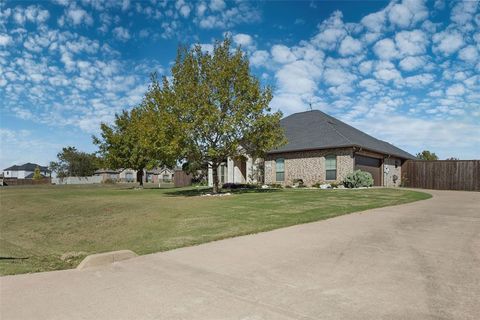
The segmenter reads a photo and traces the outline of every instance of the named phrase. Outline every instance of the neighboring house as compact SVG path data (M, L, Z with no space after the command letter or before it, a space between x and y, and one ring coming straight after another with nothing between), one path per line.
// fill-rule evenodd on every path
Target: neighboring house
M102 182L110 181L115 182L119 181L119 170L107 169L99 169L94 172L94 176L101 176L102 178Z
M14 165L10 167L3 170L3 177L5 178L28 179L32 179L36 168L38 167L40 170L40 174L44 177L50 177L51 172L47 167L32 163L26 163L22 165Z
M280 121L287 139L287 144L277 149L269 151L264 159L253 162L249 156L236 160L228 159L219 167L218 172L220 183L254 183L263 179L264 183L271 184L293 185L297 179L301 179L305 185L310 186L318 182L323 183L342 181L348 174L358 169L370 172L373 177L375 186L399 186L401 177L401 165L406 160L416 157L386 142L375 138L337 119L317 110L291 114ZM212 185L212 173L210 168L209 173L209 185ZM263 177L253 175L257 171L263 171Z
M102 182L105 182L109 180L113 182L137 182L137 171L132 169L120 169L116 170L112 169L100 169L95 171L94 176L102 176ZM160 168L155 168L151 170L144 170L144 174L143 176L144 182L156 183L163 182L169 182L173 181L174 175L174 170L166 167Z

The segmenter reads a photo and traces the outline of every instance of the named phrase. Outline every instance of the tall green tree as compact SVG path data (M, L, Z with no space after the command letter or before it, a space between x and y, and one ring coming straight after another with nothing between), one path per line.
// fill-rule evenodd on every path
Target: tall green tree
M261 86L259 80L250 73L248 57L239 48L233 49L229 38L215 43L213 53L203 52L199 44L192 48L180 47L172 70L172 79L164 77L161 84L157 82L152 85L148 96L153 96L162 101L160 108L165 115L163 121L159 122L162 129L168 124L169 128L160 130L167 138L174 139L175 143L171 144L171 151L177 155L177 160L185 160L190 163L207 164L213 169L213 193L219 192L218 166L229 157L236 158L248 153L254 157L262 157L267 151L279 146L286 141L279 123L282 116L281 112L272 112L269 106L272 96L271 88ZM155 99L150 99L150 103L156 104Z
M156 142L152 140L146 141L146 136L143 131L146 130L144 109L140 107L136 107L129 111L124 111L120 114L116 114L114 123L111 125L104 123L101 124L101 137L93 137L93 141L99 148L99 154L102 156L104 165L112 169L129 168L137 171L137 182L143 187L143 179L144 169L153 167L157 162L153 156L150 147Z
M419 160L437 160L439 159L437 155L434 153L427 150L425 150L420 153L417 153L416 156Z
M79 177L90 176L94 174L95 170L100 169L100 159L93 154L80 151L74 147L68 146L62 149L62 151L57 154L58 161L50 162L49 166L52 171L56 172L57 176L61 178L68 176L74 176Z

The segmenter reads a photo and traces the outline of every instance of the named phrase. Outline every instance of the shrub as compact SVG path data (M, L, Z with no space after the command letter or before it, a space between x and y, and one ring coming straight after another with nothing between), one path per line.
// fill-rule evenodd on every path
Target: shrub
M343 182L343 185L348 188L369 187L373 186L373 179L372 175L368 172L363 171L359 170L354 171L354 172L347 175Z
M295 187L302 188L300 187L305 187L304 183L302 179L295 179L293 180L293 184Z
M320 188L320 185L323 183L318 182L314 184L311 186L315 188Z
M337 188L341 185L343 185L343 183L341 182L332 182L334 183L330 183L331 187L333 188Z

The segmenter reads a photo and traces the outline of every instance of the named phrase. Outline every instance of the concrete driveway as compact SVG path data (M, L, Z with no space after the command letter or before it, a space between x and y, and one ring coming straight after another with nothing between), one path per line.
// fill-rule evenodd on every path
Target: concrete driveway
M107 267L80 271L72 270L5 277L1 278L1 319L480 319L480 193L467 192L429 191L434 195L433 199L394 207L382 208L260 234L230 239L172 251L144 256L114 264Z

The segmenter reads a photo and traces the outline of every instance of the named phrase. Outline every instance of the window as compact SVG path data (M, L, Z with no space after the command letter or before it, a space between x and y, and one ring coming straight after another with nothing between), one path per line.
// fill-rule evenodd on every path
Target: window
M276 159L276 181L284 181L285 177L284 172L284 159L282 158L278 158L280 159Z
M225 182L225 164L221 164L220 167L220 183L223 185Z
M336 180L336 155L327 155L325 158L326 179L327 180Z

